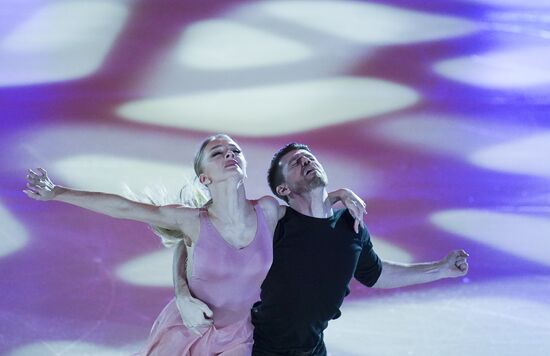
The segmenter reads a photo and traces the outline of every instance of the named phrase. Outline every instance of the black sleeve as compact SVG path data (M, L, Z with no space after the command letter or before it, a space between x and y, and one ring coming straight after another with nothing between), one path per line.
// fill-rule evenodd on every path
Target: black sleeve
M362 249L354 276L359 282L368 287L372 287L377 281L382 271L382 262L375 252L367 229L365 228L362 235Z

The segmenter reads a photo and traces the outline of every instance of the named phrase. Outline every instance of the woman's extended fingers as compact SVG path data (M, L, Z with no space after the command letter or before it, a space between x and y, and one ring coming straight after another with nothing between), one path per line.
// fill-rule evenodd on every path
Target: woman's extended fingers
M45 174L44 171L39 168L38 171L41 173L38 173L31 169L28 169L28 172L26 176L26 187L23 191L28 197L37 200L48 200L52 189L53 185L49 179Z
M356 207L358 211L358 216L359 216L361 221L363 221L363 216L367 214L365 202L359 198L357 198ZM362 225L363 226L364 226L363 222Z
M29 172L26 177L28 182L34 182L39 181L39 178L35 175Z
M36 194L39 194L39 192L36 186L32 185L34 184L27 183L27 190L31 190L30 191Z
M33 179L45 181L48 180L47 172L43 168L39 168L36 170L40 173L38 173L31 169L28 170L28 173L27 177Z
M55 187L47 175L47 172L42 168L37 168L38 173L32 169L28 169L28 173L26 177L27 179L27 187L32 188L33 191L41 195L46 192L50 191Z
M27 180L27 187L38 193L40 190L45 189L46 185L44 182L37 181L32 179L28 179L30 180Z
M46 170L40 167L36 169L39 173L36 172L32 169L27 170L32 174L39 177L43 177L47 175L47 174Z
M30 198L37 199L41 198L40 197L40 195L30 190L25 189L25 190L22 191Z
M44 185L45 187L45 181L43 181L43 177L38 175L38 174L31 169L29 169L26 177L28 182L35 185Z
M32 185L35 186L43 188L46 187L46 183L42 181L32 177L33 176L27 176L27 182Z
M348 204L350 213L355 220L354 225L354 230L357 234L359 231L359 229L360 225L363 229L364 228L364 224L363 217L366 212L364 208L361 204L362 201L356 199L354 200L352 199Z
M37 173L31 169L30 170L29 168L27 177L30 179L35 180L41 181L44 177L43 175Z
M42 196L41 195L37 190L38 189L34 187L29 184L27 184L27 188L22 191L27 195L27 197L37 200L42 200Z
M359 233L359 227L362 226L362 216L359 216L355 215L353 216L355 220L354 221L354 231L357 233Z
M356 219L354 223L354 231L357 233L359 233L359 229L360 221Z

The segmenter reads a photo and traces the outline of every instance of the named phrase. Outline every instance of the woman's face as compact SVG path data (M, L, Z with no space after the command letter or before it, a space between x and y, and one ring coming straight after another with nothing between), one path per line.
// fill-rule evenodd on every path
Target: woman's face
M207 185L212 182L222 181L229 179L243 179L246 175L246 161L239 146L231 138L222 136L214 139L205 146L202 162L202 172L198 178L202 183Z

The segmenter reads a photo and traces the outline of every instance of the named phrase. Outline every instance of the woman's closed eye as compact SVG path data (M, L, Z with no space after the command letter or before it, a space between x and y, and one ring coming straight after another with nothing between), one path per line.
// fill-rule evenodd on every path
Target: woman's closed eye
M241 150L236 148L231 148L231 150L235 155L239 155L241 152ZM211 157L215 157L221 154L223 154L223 151L214 151L216 152L212 153Z

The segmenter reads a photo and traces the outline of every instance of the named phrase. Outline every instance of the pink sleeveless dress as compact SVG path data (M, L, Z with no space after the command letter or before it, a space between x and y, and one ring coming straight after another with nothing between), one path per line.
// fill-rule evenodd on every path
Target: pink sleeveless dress
M170 355L208 356L212 355L233 356L250 356L253 342L253 327L250 319L251 307L260 298L260 287L272 263L272 237L262 210L255 201L254 206L257 219L257 230L254 238L248 246L240 249L236 248L225 241L210 221L207 210L200 209L200 234L193 253L192 275L188 283L192 295L207 304L213 313L213 324L199 331L203 335L197 335L188 330L183 324L174 299L164 308L153 325L146 347L145 355L165 356Z

